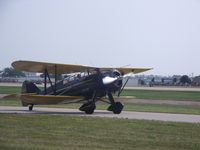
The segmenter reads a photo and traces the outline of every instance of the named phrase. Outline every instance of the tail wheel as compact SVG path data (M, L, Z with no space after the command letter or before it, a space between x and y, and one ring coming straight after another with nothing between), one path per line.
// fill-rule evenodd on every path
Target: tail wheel
M29 105L29 111L32 111L33 107L33 105Z

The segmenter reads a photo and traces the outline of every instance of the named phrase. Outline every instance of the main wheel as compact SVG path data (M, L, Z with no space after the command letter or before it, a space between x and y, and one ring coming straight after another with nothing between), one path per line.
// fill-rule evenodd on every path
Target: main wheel
M91 102L89 102L84 104L78 109L81 111L83 111L87 114L92 114L96 108L96 105L93 103Z
M85 113L88 114L93 114L95 109L96 109L96 105L92 103L85 109Z
M116 114L120 114L124 106L123 105L121 102L117 102L116 101L115 106L113 109L113 113Z
M89 114L93 114L94 113L94 109L89 109L84 111L86 112L84 113Z

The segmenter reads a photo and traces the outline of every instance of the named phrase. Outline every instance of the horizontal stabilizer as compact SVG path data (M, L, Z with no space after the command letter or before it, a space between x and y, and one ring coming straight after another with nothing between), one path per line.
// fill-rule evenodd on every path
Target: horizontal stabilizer
M3 97L2 98L2 99L11 100L15 100L16 98L20 98L21 94L9 94Z
M67 101L80 100L85 98L81 96L62 96L46 95L37 95L34 93L28 93L26 94L10 94L6 96L3 97L3 99L14 99L19 98L24 102L30 104L34 104L39 105L39 104L43 105L48 104L56 104L60 103L64 101Z
M22 94L20 98L21 98L24 102L32 104L43 104L41 105L45 104L43 105L48 104L56 104L60 103L64 101L71 101L77 99L82 99L85 97L79 96L62 96L46 95L33 95L23 94L23 96Z

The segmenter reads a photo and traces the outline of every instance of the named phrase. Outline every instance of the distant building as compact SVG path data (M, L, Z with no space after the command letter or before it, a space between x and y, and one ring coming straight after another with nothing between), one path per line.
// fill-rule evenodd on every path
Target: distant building
M139 86L139 80L135 78L130 78L127 84L126 83L126 87L132 87ZM126 81L126 80L127 79L123 80L123 83L127 82Z
M193 78L192 81L192 85L196 86L200 86L200 76L197 76Z
M31 78L37 77L37 74L33 72L22 72L24 73L26 77Z

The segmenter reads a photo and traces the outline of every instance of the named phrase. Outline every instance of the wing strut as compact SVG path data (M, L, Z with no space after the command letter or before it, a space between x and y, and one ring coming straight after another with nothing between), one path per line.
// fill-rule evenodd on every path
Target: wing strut
M44 90L45 90L44 94L46 95L47 93L47 89L46 91L47 87L47 73L48 75L47 69L45 69L44 74Z
M54 86L55 84L54 88L55 86L54 91L54 95L56 95L57 85L56 87L57 79L57 65L55 63L55 82Z
M44 93L46 96L47 92L47 77L49 82L50 82L52 90L54 93L54 95L56 95L57 85L56 86L57 80L57 65L54 66L55 68L54 67L55 71L55 83L53 88L53 84L50 78L47 68L45 68L44 73Z
M130 78L130 76L129 76L123 86L118 93L118 97L119 97L121 93L124 89L124 88L128 82Z

